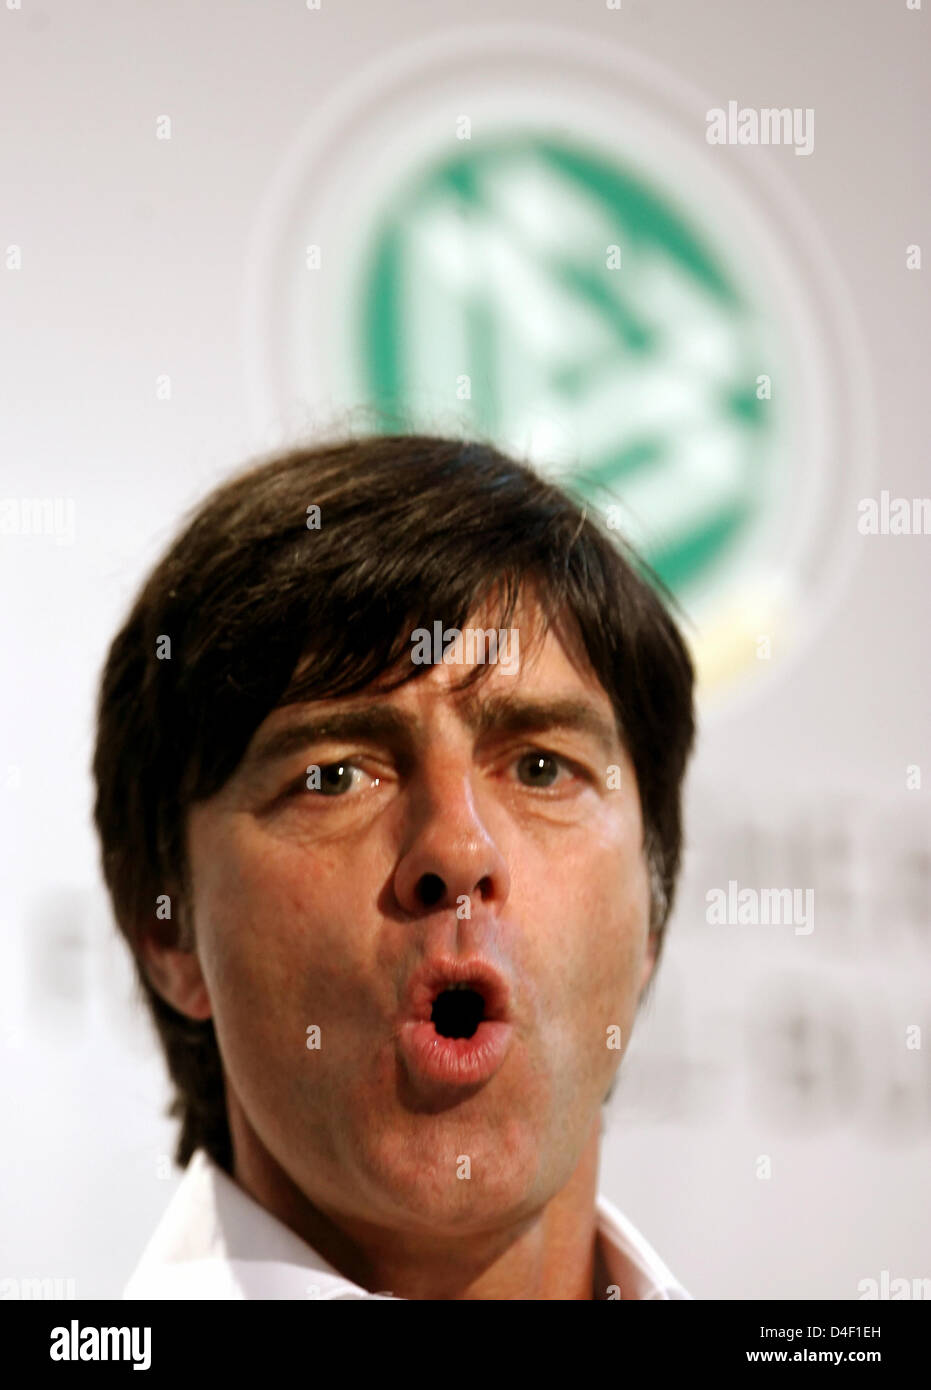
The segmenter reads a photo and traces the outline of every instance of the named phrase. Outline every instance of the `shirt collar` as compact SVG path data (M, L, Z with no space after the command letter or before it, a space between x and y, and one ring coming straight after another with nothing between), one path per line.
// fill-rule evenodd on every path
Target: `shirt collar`
M369 1292L342 1275L317 1252L239 1187L201 1148L193 1154L180 1183L123 1293L125 1299L394 1299L389 1292ZM599 1284L606 1283L604 1298L647 1300L691 1298L636 1229L610 1201L600 1194L595 1201L599 1248Z

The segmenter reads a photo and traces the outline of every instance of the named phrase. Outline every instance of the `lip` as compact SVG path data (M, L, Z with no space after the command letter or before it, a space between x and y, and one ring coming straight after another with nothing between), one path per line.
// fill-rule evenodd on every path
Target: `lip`
M485 959L473 956L469 958L443 957L424 964L412 976L398 1034L398 1045L409 1074L415 1079L454 1087L477 1086L490 1080L502 1065L513 1041L514 1030L511 1018L510 989L503 975ZM470 1038L455 1038L439 1035L430 1017L437 993L455 983L469 983L481 993L485 1001L485 1016Z

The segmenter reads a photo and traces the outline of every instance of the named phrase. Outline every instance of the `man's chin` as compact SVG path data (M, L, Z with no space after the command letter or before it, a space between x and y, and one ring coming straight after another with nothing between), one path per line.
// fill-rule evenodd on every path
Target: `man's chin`
M506 1125L480 1123L476 1116L456 1123L455 1112L447 1111L441 1116L423 1117L419 1133L404 1132L384 1135L367 1157L367 1185L386 1216L392 1212L392 1224L449 1236L492 1229L528 1216L553 1194L546 1180L545 1142L537 1127L525 1126L513 1120Z

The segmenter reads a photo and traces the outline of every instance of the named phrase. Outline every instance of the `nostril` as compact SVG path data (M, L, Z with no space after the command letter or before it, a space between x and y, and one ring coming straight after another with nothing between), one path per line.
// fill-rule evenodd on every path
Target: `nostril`
M477 886L477 891L480 898L483 902L491 899L494 891L492 880L489 876L484 876L479 882Z
M417 886L417 895L423 905L427 907L433 907L441 900L445 893L445 883L437 874L428 873L421 876Z

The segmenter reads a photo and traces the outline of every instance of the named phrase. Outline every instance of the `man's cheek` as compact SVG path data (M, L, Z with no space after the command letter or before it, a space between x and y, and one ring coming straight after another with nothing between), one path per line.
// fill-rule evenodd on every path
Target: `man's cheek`
M293 1032L298 1022L308 1010L302 999L313 976L312 961L307 957L307 943L272 911L242 901L234 902L225 898L213 901L209 911L209 926L201 933L203 969L219 1032L229 1039L247 1037L264 1050L275 1046L278 1039Z
M645 932L639 912L634 918L606 920L606 929L599 932L593 943L593 953L589 965L594 1008L598 1011L602 1027L602 1041L609 1037L608 1047L618 1047L618 1029L623 1037L623 1047L626 1047L635 1012L642 971L645 946Z

